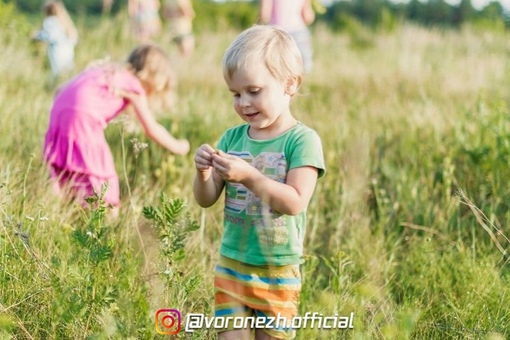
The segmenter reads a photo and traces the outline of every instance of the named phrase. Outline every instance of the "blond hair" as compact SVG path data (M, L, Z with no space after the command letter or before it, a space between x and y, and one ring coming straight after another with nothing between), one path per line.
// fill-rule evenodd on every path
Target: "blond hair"
M301 84L303 77L303 62L301 54L293 38L284 30L275 26L267 25L255 25L239 34L227 49L223 58L223 74L226 79L230 79L239 69L248 68L250 63L258 60L262 60L270 73L274 78L280 81L285 82L291 79L296 81L297 87Z
M176 78L170 60L167 55L160 47L150 44L146 44L135 48L130 54L127 61L131 70L141 82L143 87L146 92L152 108L156 110L166 109L171 107L175 100L174 90L176 83Z
M67 10L66 9L64 4L60 1L49 0L44 3L42 9L46 16L53 16L57 17L65 32L69 39L76 43L78 39L78 32Z

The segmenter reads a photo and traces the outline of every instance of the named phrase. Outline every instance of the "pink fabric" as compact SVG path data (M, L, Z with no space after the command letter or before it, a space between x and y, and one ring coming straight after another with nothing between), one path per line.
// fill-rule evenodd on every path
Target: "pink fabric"
M135 11L136 11L135 15L143 15L147 13L158 12L160 5L159 0L143 0L139 1L135 1Z
M304 6L304 0L273 0L272 13L271 12L270 24L278 26L284 29L289 32L299 31L305 29L306 25L303 20L301 12Z
M113 94L113 88L118 88L139 93L144 93L141 83L133 74L122 68L110 65L86 69L63 87L56 96L51 110L49 125L45 138L44 149L44 157L54 170L52 176L66 175L58 180L61 186L65 181L73 181L72 178L80 178L79 182L83 183L88 175L92 178L87 182L98 184L101 180L117 182L118 188L118 179L112 155L104 135L104 130L110 121L125 109L128 104L126 100ZM118 205L118 198L111 198L111 204Z
M53 180L53 190L60 196L69 196L79 201L83 207L87 207L90 205L85 200L85 198L93 196L95 193L100 194L104 184L108 184L107 189L103 197L104 202L114 206L118 206L120 202L120 193L118 177L116 175L109 178L101 178L88 174L83 174L64 170L52 165L51 168L51 176Z

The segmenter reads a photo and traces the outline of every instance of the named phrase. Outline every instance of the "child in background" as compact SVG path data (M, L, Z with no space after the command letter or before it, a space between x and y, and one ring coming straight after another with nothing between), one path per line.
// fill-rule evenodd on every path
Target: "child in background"
M195 14L190 0L163 0L162 15L169 24L172 40L178 45L181 56L188 57L194 52L194 38L192 28L192 22Z
M46 42L48 46L47 52L52 73L52 80L54 83L59 76L68 71L72 70L74 63L74 51L78 38L78 33L63 3L59 1L47 1L43 6L43 11L46 17L43 22L43 27L34 35L34 39Z
M115 0L103 0L102 3L102 13L106 15L109 15L111 11L113 5L113 1Z
M44 157L50 168L55 190L61 194L68 194L85 205L85 198L101 191L101 186L107 182L108 188L104 197L105 202L115 207L119 207L119 180L116 172L112 155L104 134L104 130L110 121L126 109L129 104L133 107L137 118L147 136L169 151L182 156L189 152L189 142L184 139L176 139L161 125L157 123L148 103L157 103L159 107L165 108L172 89L173 77L170 61L163 50L153 45L142 45L132 51L125 65L105 63L88 68L64 85L56 94L51 111L48 129L46 133L44 147Z
M296 42L303 57L304 68L306 72L310 72L313 65L313 52L311 36L308 26L312 24L315 19L315 13L312 4L312 0L260 0L260 23L265 24L269 24L278 26L289 32Z
M224 229L220 250L220 258L215 270L215 316L231 317L284 317L289 324L276 328L274 324L262 329L255 329L255 339L289 339L294 337L295 331L290 326L292 318L297 315L301 283L299 266L303 261L303 242L306 229L306 211L318 178L324 174L325 170L321 141L317 133L294 118L290 110L290 103L302 81L303 68L301 55L292 37L283 29L273 26L255 26L240 34L226 51L223 60L223 76L233 97L233 105L236 112L246 123L229 129L221 136L216 149L206 143L198 148L194 156L196 171L193 188L196 201L203 207L210 207L216 202L225 188ZM232 323L219 333L219 339L251 339L251 329L232 329Z
M159 34L161 30L161 23L159 15L159 11L160 5L159 0L128 0L128 12L131 19L132 29L135 39L140 43L146 43Z

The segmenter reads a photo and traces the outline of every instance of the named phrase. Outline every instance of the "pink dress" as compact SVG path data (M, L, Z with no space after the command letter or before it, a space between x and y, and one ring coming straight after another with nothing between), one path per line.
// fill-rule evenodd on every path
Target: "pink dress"
M56 179L55 186L59 191L70 190L70 194L82 202L85 197L93 195L94 191L100 192L102 184L108 183L108 189L104 197L106 204L119 205L119 182L112 155L104 134L104 130L110 121L123 111L128 104L127 100L117 96L112 92L115 87L139 93L145 93L138 78L125 69L111 65L107 65L87 69L69 82L56 95L51 111L49 125L45 138L44 155L46 162L50 165L52 177Z

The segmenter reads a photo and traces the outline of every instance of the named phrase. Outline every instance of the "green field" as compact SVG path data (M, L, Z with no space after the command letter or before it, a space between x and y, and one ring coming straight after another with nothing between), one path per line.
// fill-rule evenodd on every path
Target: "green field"
M456 31L423 28L401 23L392 32L348 31L333 34L320 25L314 26L315 68L305 79L300 94L293 102L294 115L322 135L328 173L319 182L308 210L308 225L300 315L313 311L328 316L354 316L353 329L300 329L297 339L504 339L510 337L509 205L510 201L509 33L468 28ZM222 201L204 211L195 203L192 195L193 155L174 157L146 139L128 118L108 126L107 133L121 180L122 209L119 220L108 220L102 208L88 211L53 196L41 152L53 94L47 84L49 75L44 46L31 43L29 35L41 23L10 12L0 2L0 39L2 50L0 69L0 339L164 339L155 332L154 314L158 309L171 308L187 313L213 314L213 275L222 229ZM203 143L214 144L226 128L241 122L232 108L231 96L222 79L221 58L224 50L239 31L228 29L197 32L197 50L189 60L182 60L164 35L157 40L172 56L178 76L178 102L172 111L160 113L158 118L174 135L189 138L193 150ZM81 36L76 52L77 71L96 59L124 60L135 44L130 40L127 18L121 15L107 19L78 18L77 23ZM177 336L183 339L214 339L213 331L204 329ZM149 147L136 154L132 149L136 141L149 143Z

